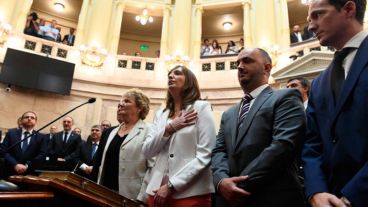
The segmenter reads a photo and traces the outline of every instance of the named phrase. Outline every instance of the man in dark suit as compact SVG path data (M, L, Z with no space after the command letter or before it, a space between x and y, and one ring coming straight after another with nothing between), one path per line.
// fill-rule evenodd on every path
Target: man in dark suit
M238 56L238 78L245 95L242 101L223 113L219 132L217 136L217 142L212 154L212 164L214 184L217 191L216 206L286 207L296 207L303 206L303 197L297 174L296 159L301 147L305 128L305 119L304 110L300 93L295 89L284 89L275 91L267 84L272 65L270 56L262 49L256 48L254 49L244 49Z
M63 120L63 131L56 133L51 140L48 147L48 153L50 157L51 161L55 162L56 160L55 170L72 170L76 163L76 154L77 148L81 141L81 136L73 132L72 131L73 121L72 117L67 116Z
M321 45L334 47L337 51L331 65L312 82L307 111L307 134L303 149L302 159L304 164L306 195L313 207L322 207L329 206L334 207L341 206L364 207L368 206L368 112L368 34L363 29L363 20L366 7L366 0L344 1L319 0L311 2L309 9L308 21L310 30L316 33Z
M300 31L300 26L298 25L294 25L293 27L293 31L290 35L290 42L293 43L302 42L303 40L302 35Z
M93 125L91 129L90 139L86 141L82 141L78 148L78 154L77 152L79 163L79 168L77 172L79 175L92 179L91 175L93 164L93 158L95 154L97 151L103 129L101 125Z
M5 154L5 165L6 170L5 174L6 176L15 175L19 175L30 174L34 173L34 170L41 168L46 155L47 146L46 141L44 134L38 133L34 134L34 128L36 124L37 120L37 115L33 111L28 111L23 114L21 118L22 128L17 128L9 129L6 135L2 144L2 148L5 150L9 149ZM17 142L31 134L33 134L32 136L26 140L21 143L10 149L8 148Z
M70 28L70 34L64 36L63 40L62 41L62 42L66 41L69 46L73 46L74 44L75 39L75 35L74 34L75 30L74 28Z

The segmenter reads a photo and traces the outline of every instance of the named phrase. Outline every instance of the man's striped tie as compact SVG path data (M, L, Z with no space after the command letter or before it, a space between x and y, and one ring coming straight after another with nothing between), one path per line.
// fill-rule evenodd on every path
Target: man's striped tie
M243 98L242 100L242 104L239 115L238 120L238 132L241 127L246 116L249 111L250 107L250 103L253 98L250 94L246 94Z

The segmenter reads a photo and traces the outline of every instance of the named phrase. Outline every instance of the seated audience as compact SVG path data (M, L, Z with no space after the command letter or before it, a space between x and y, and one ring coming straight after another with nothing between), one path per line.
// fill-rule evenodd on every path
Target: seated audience
M45 160L47 147L45 135L40 133L35 133L34 128L37 122L37 116L35 112L31 111L26 111L21 117L21 128L17 128L9 129L5 136L4 140L1 147L4 150L9 150L5 154L5 176L18 175L33 174L35 170L42 168L43 161ZM22 139L30 135L32 136L15 146L11 148L10 147Z
M57 39L56 37L56 42L61 43L62 41L61 37L61 33L59 32L61 32L61 28L59 27L55 28L58 30Z
M141 56L141 53L137 51L137 52L134 53L134 56L139 57Z
M213 51L212 49L211 55L221 55L222 53L222 49L217 40L213 40L212 45Z
M58 33L59 35L59 30L57 29L56 28L57 21L56 20L52 20L51 24L49 25L44 26L40 28L44 34L43 38L47 40L54 41L58 40L57 39Z
M210 44L208 39L204 39L204 43L201 48L201 54L199 55L203 56L207 56L212 54L211 53L213 49L211 45Z
M24 31L24 35L25 34L37 37L38 35L39 25L37 21L38 17L37 13L35 12L33 12L28 15L25 27L23 33Z
M146 117L149 111L149 106L150 102L148 97L138 90L134 89L126 92L122 97L118 105L118 120L122 121L118 127L112 127L104 131L95 157L93 169L93 175L97 173L97 183L117 192L125 197L146 203L147 201L145 190L150 169L154 163L144 158L142 151L142 145L146 138L146 135L149 129L149 125L143 121Z
M241 37L239 41L240 45L240 49L239 47L238 52L239 54L244 48L244 39L242 38Z
M40 18L39 21L39 29L37 33L37 36L41 38L43 38L44 34L43 30L45 30L41 27L44 27L46 23L46 20L42 18Z
M235 54L239 53L236 51L238 51L237 49L234 41L230 40L228 43L227 48L225 52L225 54Z

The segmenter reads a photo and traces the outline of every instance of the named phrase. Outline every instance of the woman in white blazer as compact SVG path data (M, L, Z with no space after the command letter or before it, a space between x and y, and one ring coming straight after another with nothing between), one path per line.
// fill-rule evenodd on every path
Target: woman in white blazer
M200 93L197 80L193 73L184 66L177 66L168 73L168 91L167 95L166 106L158 111L155 116L154 123L149 132L143 146L143 151L146 159L156 156L156 162L152 170L149 183L146 191L149 195L148 206L160 206L179 207L183 206L204 207L211 205L211 198L210 194L214 192L214 188L212 182L212 176L210 168L211 152L215 144L215 130L211 107L208 102L200 100Z
M147 203L147 195L145 192L149 173L153 164L152 160L148 160L143 156L142 147L148 131L149 125L143 121L149 111L149 101L148 97L138 90L130 90L124 94L119 102L117 116L122 122L118 127L106 129L103 134L98 150L95 157L94 170L98 170L97 183L119 192L123 196L140 202Z

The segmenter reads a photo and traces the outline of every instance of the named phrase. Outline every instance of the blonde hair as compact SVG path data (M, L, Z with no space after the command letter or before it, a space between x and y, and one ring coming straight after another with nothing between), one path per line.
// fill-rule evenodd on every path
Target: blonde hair
M141 90L134 88L129 90L122 96L133 97L136 103L138 109L139 107L140 111L138 115L140 119L144 120L149 112L150 108L150 100Z

